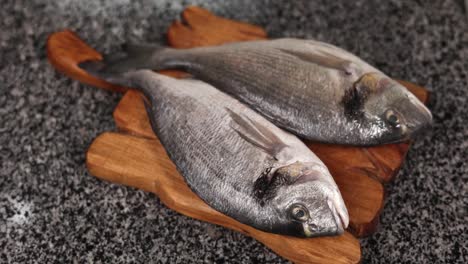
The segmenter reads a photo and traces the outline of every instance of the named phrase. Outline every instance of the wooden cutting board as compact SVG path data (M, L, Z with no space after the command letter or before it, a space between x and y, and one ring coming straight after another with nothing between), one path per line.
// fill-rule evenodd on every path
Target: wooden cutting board
M114 112L114 119L120 132L107 132L95 138L86 155L87 166L91 174L102 179L138 188L155 193L169 207L185 215L201 220L227 227L253 237L280 255L296 263L359 263L361 255L359 241L355 238L371 234L376 228L384 200L384 184L390 182L399 170L410 144L405 143L363 148L306 142L328 167L339 187L349 211L350 219L350 226L345 234L337 237L328 237L303 239L266 233L240 223L216 211L203 202L189 189L171 161L157 138L151 130L140 93L125 87L119 87L98 79L81 70L77 65L85 60L101 60L102 56L84 42L73 32L66 30L51 35L48 40L47 47L49 61L57 70L73 78L89 85L124 93L123 97ZM177 48L187 48L199 46L218 45L229 42L262 39L267 37L265 31L257 26L218 17L206 10L196 7L188 7L182 14L182 21L175 21L168 30L167 37L170 46ZM407 82L400 81L422 101L427 102L428 92L423 88ZM162 72L175 77L183 77L186 73L174 71Z

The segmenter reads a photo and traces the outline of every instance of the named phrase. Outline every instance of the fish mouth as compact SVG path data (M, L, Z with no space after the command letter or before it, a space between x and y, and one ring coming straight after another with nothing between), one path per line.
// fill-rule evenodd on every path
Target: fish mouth
M336 227L336 234L339 235L343 234L345 229L345 227L344 229L345 224L343 220L336 211L333 213L335 219Z
M421 138L426 136L431 133L430 132L432 128L432 123L426 123L422 124L418 125L420 126L415 126L413 127L409 126L409 128L413 131L407 136L407 140L409 140L417 138Z
M431 132L432 128L432 116L426 108L423 112L413 112L412 116L405 121L405 123L400 126L398 134L392 135L385 137L385 144L392 144L404 142L420 138L426 137ZM376 145L382 142L378 142L374 145Z
M334 206L334 202L330 199L328 201L328 206L333 218L335 225L334 229L333 227L326 228L322 230L313 230L310 224L306 222L302 223L303 232L304 236L308 238L321 236L325 236L342 235L347 227L349 223L349 219L346 208L344 211L340 211Z
M412 111L411 117L408 121L407 127L409 131L408 136L409 138L413 138L422 136L426 134L426 132L430 131L432 127L433 122L433 118L432 114L428 108L420 101L414 95L410 94L408 97L413 107L407 111Z
M328 201L328 205L331 211L335 221L336 227L336 233L339 235L343 234L346 227L348 226L349 220L347 213L347 211L345 212L339 212L337 207L335 206L335 202L333 202L330 198Z
M309 224L305 222L303 223L302 224L302 225L304 236L308 238L316 236L316 234L310 230L309 225Z
M406 128L405 135L403 139L404 140L411 140L424 137L428 135L432 129L432 116L431 116L424 114L425 115L421 117L417 123L408 123L405 128Z
M420 113L424 115L429 122L430 123L432 123L432 118L433 118L432 114L428 108L415 96L409 92L408 97L410 101L420 112Z
M318 230L313 230L309 223L306 222L302 223L303 232L304 236L308 238L324 236L331 236L342 235L344 232L343 224L340 220L335 218L335 221L336 227L334 228L322 230L316 231Z

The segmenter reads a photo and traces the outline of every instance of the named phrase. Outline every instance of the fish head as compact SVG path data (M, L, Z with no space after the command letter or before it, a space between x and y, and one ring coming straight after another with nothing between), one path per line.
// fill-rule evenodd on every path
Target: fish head
M314 163L297 163L280 168L274 173L273 177L281 179L279 186L276 191L274 196L268 203L274 213L270 216L271 222L270 221L271 232L300 237L313 237L339 235L343 233L349 222L349 217L346 207L339 191L331 176L325 166Z
M363 75L354 85L355 96L358 102L356 107L360 108L361 116L357 115L357 119L362 118L366 120L367 125L359 127L358 131L363 141L366 140L372 144L393 143L399 142L411 139L425 132L429 131L432 124L432 115L426 106L402 85L396 81L388 77L381 73L369 73Z

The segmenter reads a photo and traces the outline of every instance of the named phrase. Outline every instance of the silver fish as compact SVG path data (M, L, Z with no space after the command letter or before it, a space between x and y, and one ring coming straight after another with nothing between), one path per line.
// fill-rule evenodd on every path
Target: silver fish
M203 82L195 80L178 80L146 70L131 71L121 74L101 75L94 70L100 65L95 62L82 63L81 67L112 83L133 87L143 92L148 100L146 107L154 131L191 189L203 200L213 208L243 223L264 231L302 237L310 237L342 234L349 221L348 213L337 186L325 165L306 145L295 136L278 128L257 113L230 96Z
M357 145L373 145L400 142L412 138L429 127L432 122L432 116L429 110L412 94L405 87L351 53L332 45L312 40L288 39L243 42L227 44L221 46L186 49L176 49L139 45L127 45L128 56L109 65L103 72L116 73L134 69L182 69L192 74L195 78L205 81L230 94L260 113L276 125L304 138L321 142Z

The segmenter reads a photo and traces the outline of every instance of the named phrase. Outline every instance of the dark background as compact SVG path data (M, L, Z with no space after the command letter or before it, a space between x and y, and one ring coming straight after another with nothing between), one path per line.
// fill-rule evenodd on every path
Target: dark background
M219 15L250 22L265 27L271 37L292 36L302 38L313 38L335 44L355 53L393 77L418 83L432 91L431 107L435 122L432 134L414 144L397 179L388 186L388 196L381 218L380 231L362 241L363 263L467 263L467 189L468 107L467 103L468 39L468 20L460 1L451 0L441 1L324 1L135 1L123 0L89 1L68 0L58 1L6 0L0 9L0 262L79 263L169 262L173 263L212 262L249 263L261 262L280 263L285 261L254 240L226 229L191 219L169 210L152 194L98 180L87 173L85 165L85 152L92 140L102 132L116 129L111 115L120 95L83 85L56 72L47 62L45 48L46 38L50 33L65 28L71 28L98 50L106 52L115 51L127 40L143 40L147 42L162 42L167 28L189 2L205 7Z

